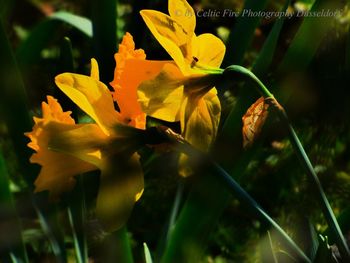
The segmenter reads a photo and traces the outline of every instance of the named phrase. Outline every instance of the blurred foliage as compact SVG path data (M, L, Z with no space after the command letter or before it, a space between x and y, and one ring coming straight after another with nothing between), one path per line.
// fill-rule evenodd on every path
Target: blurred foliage
M350 98L348 94L349 72L349 57L344 56L346 50L350 53L349 36L349 5L343 15L333 21L332 30L328 31L310 64L304 72L294 72L280 76L273 75L303 20L297 17L285 20L269 72L263 78L268 83L279 79L278 94L291 93L286 107L321 180L327 195L337 215L349 207L350 193ZM270 118L265 126L265 135L261 141L262 149L250 160L249 165L240 183L283 228L306 250L307 244L303 230L306 218L315 223L316 232L321 233L327 228L316 201L310 193L310 186L297 161L284 131L279 130L275 119ZM144 262L145 254L149 257L142 243L146 242L153 259L157 259L164 248L158 241L166 235L172 207L178 186L182 181L177 175L177 157L174 153L158 156L149 149L143 149L142 154L145 176L145 191L141 200L136 205L128 224L128 233L131 239L135 262ZM48 40L38 56L28 64L19 64L26 88L31 114L38 115L40 103L47 94L54 94L62 103L63 109L72 109L72 104L58 92L53 83L54 76L62 69L59 63L61 44L66 35L71 40L75 72L88 73L90 58L95 55L92 40L71 25L65 24L51 30ZM237 200L232 199L214 227L202 263L260 262L259 248L266 240L267 229L248 213ZM0 148L3 153L9 176L9 185L14 197L23 229L22 236L31 262L52 262L52 250L28 198L30 188L20 171L8 129L1 117L0 126ZM5 6L5 1L0 2L0 11L12 48L16 51L35 28L56 11L66 11L85 17L91 17L88 0L16 0ZM138 11L145 7L165 11L167 1L122 0L117 3L117 36L118 42L127 30L135 36L136 47L144 49L150 59L168 59L167 55L151 36L138 16ZM104 231L93 218L92 204L96 193L97 175L93 173L84 176L84 191L87 205L85 228L89 258L99 261L106 248L106 240L112 236ZM276 19L264 19L254 31L252 41L244 55L242 64L252 67ZM198 18L197 33L209 32L227 37L236 22L235 18ZM59 204L58 218L64 235L69 262L74 262L74 242L65 210L69 204L69 194ZM230 9L240 11L243 7L243 1L235 0L199 1L190 1L196 10L207 9ZM222 104L226 107L234 105L244 82L235 80L226 92L221 94ZM314 0L292 1L289 10L310 9ZM194 180L190 178L186 181L180 204L184 204ZM267 10L281 10L285 1L269 1ZM349 219L343 221L346 237L350 239ZM322 239L325 250L318 253L329 253L327 240ZM278 244L271 233L274 250L278 251ZM332 246L335 240L330 236L328 242ZM221 155L231 155L225 152Z

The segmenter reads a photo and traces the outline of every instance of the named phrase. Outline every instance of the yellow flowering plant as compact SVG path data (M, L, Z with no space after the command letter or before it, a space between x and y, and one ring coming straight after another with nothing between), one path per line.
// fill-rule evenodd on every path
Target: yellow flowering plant
M100 81L97 61L92 58L90 76L65 72L56 76L55 82L60 90L91 118L92 123L76 123L69 111L64 111L58 101L51 96L47 96L47 102L42 102L42 117L34 117L33 130L25 134L31 140L28 146L35 151L30 158L31 162L42 166L35 183L35 192L49 191L50 200L58 200L63 192L73 190L77 175L96 170L100 170L100 181L96 202L96 215L106 230L113 231L122 227L128 219L134 205L142 196L144 188L143 168L140 162L139 149L145 145L169 142L180 152L179 163L179 174L185 177L193 173L193 164L197 161L205 172L196 182L178 217L177 215L182 193L180 187L176 197L166 235L163 254L159 257L162 262L183 262L192 257L191 253L197 249L197 243L206 243L209 225L213 224L226 203L229 194L221 189L225 187L240 202L240 206L251 210L256 217L277 234L288 250L299 262L312 262L284 231L234 179L207 155L217 136L221 113L221 107L216 88L219 81L239 75L253 81L262 97L250 107L243 117L243 146L250 147L257 138L267 117L268 110L275 110L289 135L293 146L311 180L329 226L336 239L340 251L348 261L350 252L312 165L287 117L286 113L264 84L249 69L236 65L231 65L224 70L220 68L226 49L224 43L217 37L211 34L196 35L196 14L186 0L168 0L169 15L153 10L142 10L140 14L151 33L169 55L171 60L162 61L148 60L143 49L136 49L132 36L126 32L115 56L116 65L113 80L109 83L113 91ZM146 129L147 116L170 122L180 122L181 136L164 127ZM237 166L225 167L240 173L248 162L247 154ZM132 262L129 249L123 244L121 250L127 260L120 260ZM120 238L121 242L128 240L124 229ZM237 114L230 114L228 120L235 118ZM223 139L230 132L224 131ZM154 130L162 132L153 135ZM116 101L118 109L113 105ZM95 41L98 34L94 34Z
M106 85L99 81L98 65L95 59L91 59L91 76L69 73L64 73L56 76L55 81L58 87L96 123L88 124L76 124L69 112L64 112L57 100L50 96L47 97L47 103L42 103L42 118L34 117L35 124L32 132L26 134L32 141L27 145L37 152L32 155L30 161L42 165L41 171L35 182L35 192L48 190L51 199L57 200L62 192L71 190L75 184L74 176L85 172L99 169L101 173L101 179L96 204L96 215L107 229L117 229L124 224L135 202L141 197L143 190L143 173L139 161L139 155L135 152L144 144L141 132L145 127L145 114L137 109L136 90L131 90L119 85L113 96L118 99L120 111L115 110L112 95ZM119 51L116 55L120 63L124 57L142 55L142 50L134 50L132 36L127 34L120 46ZM116 70L120 75L122 70L119 64Z
M180 121L182 135L189 143L200 150L207 151L215 139L220 119L221 111L220 101L217 96L217 91L214 86L223 71L219 68L222 62L225 52L225 46L221 40L212 34L195 35L196 17L193 8L184 0L168 0L168 7L170 16L154 10L141 10L141 15L150 31L171 57L173 61L164 62L163 66L155 78L143 81L138 87L138 98L144 112L148 115L169 122ZM185 155L180 155L179 172L183 177L192 173Z

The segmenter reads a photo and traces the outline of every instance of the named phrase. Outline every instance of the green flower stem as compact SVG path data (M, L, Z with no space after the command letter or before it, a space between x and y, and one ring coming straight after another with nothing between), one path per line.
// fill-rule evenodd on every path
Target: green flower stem
M177 135L168 130L165 132L168 133L168 137L175 145L175 149L179 151L184 153L192 158L197 160L201 160L208 168L216 178L220 179L225 186L229 191L232 194L245 206L255 213L254 214L258 216L259 220L276 231L276 232L280 237L283 243L295 257L297 257L298 262L312 262L305 254L285 232L260 206L229 174L222 168L214 162L206 155L200 151L194 148Z
M350 251L345 239L343 235L327 198L324 192L323 188L305 151L297 135L292 126L284 109L277 101L269 91L265 85L249 70L241 66L236 65L232 65L227 68L224 73L229 75L236 74L242 75L254 81L259 92L265 99L272 98L272 102L275 110L276 109L280 119L284 125L288 132L290 140L294 150L312 183L313 190L320 204L322 211L329 226L336 240L336 243L340 252L341 252L342 256L346 261L350 262Z
M259 93L265 98L273 97L273 95L267 88L259 79L254 73L244 67L237 65L232 65L228 67L227 67L224 72L224 75L229 75L229 76L237 74L243 76L244 76L254 81L257 85L258 86L256 86Z

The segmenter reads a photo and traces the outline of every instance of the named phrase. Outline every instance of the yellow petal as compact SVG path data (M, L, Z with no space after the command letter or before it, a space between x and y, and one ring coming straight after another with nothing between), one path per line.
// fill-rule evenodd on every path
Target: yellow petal
M42 166L39 174L37 178L34 183L35 185L35 192L49 191L49 196L50 200L58 200L60 196L63 192L71 191L75 185L75 176L90 171L96 170L97 167L86 162L80 160L72 156L47 150L48 149L42 149L37 153L32 156L30 160L32 163L36 163Z
M198 59L198 63L209 66L214 67L220 67L225 54L226 48L223 42L217 37L212 34L205 33L193 38L193 56Z
M139 157L137 152L130 157L125 156L110 156L110 158L101 172L100 186L97 198L96 211L97 218L101 221L102 225L109 231L113 231L118 229L123 226L130 215L135 202L141 197L143 191L144 183L143 175L141 166L139 162Z
M115 111L112 97L107 87L102 83L91 77L83 75L68 73L64 73L56 76L55 81L57 86L76 104L92 118L98 124L105 134L110 135L110 128L118 122L119 116L117 112Z
M196 24L196 17L195 13L193 9L188 3L186 0L169 0L168 3L168 8L170 16L185 28L187 32L194 32L194 31Z
M52 151L63 153L72 156L89 163L99 168L103 167L102 166L104 150L107 149L108 145L110 141L110 137L103 132L98 125L94 124L66 125L65 127L61 125L61 127L59 131L56 123L49 123L45 129L53 133L56 132L50 139L48 142L48 148Z
M168 63L164 66L162 70L157 77L151 80L143 82L140 85L137 92L140 104L142 109L147 115L163 120L171 122L178 121L179 116L178 116L181 103L183 99L183 87L181 83L183 76L177 67L173 64Z
M186 64L185 59L192 60L192 54L190 46L192 37L194 33L188 31L180 24L175 20L169 16L157 11L151 10L142 10L140 13L144 20L146 24L154 36L176 63L183 72L186 68Z
M182 115L181 124L183 132L183 136L191 145L204 152L208 151L216 136L221 114L221 109L220 102L216 94L216 89L214 88L203 97L195 101L191 100L191 97L187 98L182 105L181 114ZM187 156L181 154L179 164L179 173L183 176L188 176L191 172Z
M99 81L99 69L98 64L96 60L97 59L92 58L91 61L91 71L90 76L94 79L98 81Z
M137 128L144 129L145 127L145 115L138 101L137 94L137 89L140 84L144 81L152 79L156 77L167 62L168 61L151 61L136 59L129 59L125 61L123 70L118 81L118 83L115 87L114 97L116 100L120 109L120 113L121 117L123 123Z

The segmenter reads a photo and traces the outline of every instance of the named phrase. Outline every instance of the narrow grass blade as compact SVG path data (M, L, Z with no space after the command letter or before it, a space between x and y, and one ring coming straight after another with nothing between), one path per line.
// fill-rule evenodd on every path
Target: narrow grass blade
M169 221L167 234L166 236L166 240L168 241L170 237L171 231L172 231L175 224L176 220L178 216L180 206L182 198L183 198L184 184L182 181L180 181L178 187L173 205Z
M72 26L77 29L88 37L92 37L93 36L92 27L92 23L90 19L74 14L64 11L62 11L54 13L48 17L53 20L58 20L66 23Z
M261 18L257 16L253 17L248 17L241 12L241 16L237 20L237 22L234 26L229 36L228 41L226 45L226 53L224 61L224 67L232 64L241 64L244 56L245 52L250 45L256 28L260 22ZM264 9L268 1L266 0L254 1L256 0L246 0L243 10L260 11Z
M70 40L68 37L64 37L61 44L60 53L60 70L63 72L74 72L74 61L73 56L72 45Z
M320 45L321 41L323 40L326 33L331 29L333 25L332 20L335 18L325 17L305 17L300 27L288 49L278 69L278 73L281 73L293 70L301 72L305 70L310 63ZM319 12L323 10L334 10L341 7L343 1L337 0L333 1L323 0L316 0L310 12Z
M32 153L32 152L26 145L28 141L24 134L32 129L32 121L29 117L27 103L27 97L20 73L10 45L7 39L2 23L0 26L0 71L2 83L0 91L0 107L10 134L23 178L27 181L29 187L33 188L33 182L38 173L37 167L29 163L29 159ZM47 221L50 216L41 212L40 197L38 196L34 196L32 201L37 210L42 225L46 227L47 233L49 233L50 228ZM60 251L60 253L56 253L63 259L59 262L64 262L65 260L64 252ZM59 228L57 222L54 224L58 230ZM52 234L49 239L55 239ZM54 251L58 252L56 246Z
M21 43L16 51L16 56L18 61L22 68L39 60L41 52L52 40L55 34L62 25L63 22L70 25L77 29L88 37L92 37L92 24L90 20L86 18L82 17L66 12L61 11L53 14L49 17L40 23L32 30L27 38Z
M285 20L285 15L284 17L277 19L262 48L262 49L259 54L253 65L252 70L258 77L263 76L268 70L270 65L271 65L281 31ZM287 11L288 7L290 4L290 0L287 0L281 12L285 13Z
M267 231L267 236L261 241L260 246L260 262L265 263L278 263L274 250L271 236L270 231Z
M296 133L291 125L285 112L280 112L280 117L283 122L288 130L291 143L293 147L295 152L304 168L304 169L310 180L313 191L315 196L318 200L321 207L322 212L333 235L338 248L341 253L342 257L348 261L350 261L350 251L344 236L336 219L332 209L327 198L325 194L322 186L308 157Z
M341 212L339 216L338 215L337 220L340 226L344 233L350 233L350 207L348 207L348 208ZM324 231L323 235L328 237L332 245L334 243L336 239L334 236L334 234L329 227Z
M68 203L67 212L73 240L76 262L79 263L84 263L88 262L88 257L87 244L85 232L86 204L85 205L84 183L83 178L84 177L80 176L76 178L76 186L67 199ZM59 63L59 72L75 72L74 63L71 40L66 36L62 41L61 45ZM75 112L76 107L74 103L72 103L70 99L57 89L56 88L55 96L60 102L62 106L73 111L73 115L74 119L78 119Z
M220 215L230 199L230 196L226 189L214 178L202 174L197 177L193 183L194 186L191 190L187 199L180 212L174 228L169 239L160 262L164 263L189 262L199 262L210 236Z
M96 58L100 65L100 78L104 83L108 83L113 80L115 64L114 57L117 47L116 39L117 39L116 15L117 9L117 0L102 0L100 1L90 0L90 5L92 17L91 17L93 25L93 42L96 54Z
M253 210L255 216L260 220L267 225L273 229L285 246L289 248L287 249L292 252L292 255L298 258L298 262L312 262L305 254L294 242L278 224L257 204L255 200L250 197L248 193L243 189L232 179L230 175L225 172L220 166L214 165L212 170L216 171L215 175L220 177L219 178L224 182L224 186L228 187L230 192L243 204L248 208Z
M144 248L144 252L145 258L146 263L153 263L152 258L150 252L146 243L143 243Z
M73 215L76 215L79 210L77 211L71 209L73 208L69 207L67 209L68 217L71 228L73 239L74 247L76 262L79 263L83 263L88 262L86 240L84 236L82 236L82 229L80 229L76 227L77 223L74 223L79 220ZM80 207L80 210L84 210L83 207Z
M302 145L291 124L285 111L282 106L278 104L278 103L275 99L274 108L278 114L281 121L288 133L289 139L297 156L307 175L311 183L312 189L315 195L319 202L321 209L330 228L334 234L339 249L342 255L346 260L350 261L350 251L332 210L327 198L323 190L322 186L306 153ZM239 73L253 80L258 88L258 90L264 98L272 98L272 95L264 84L250 71L240 66L234 65L227 68L225 72L233 70L235 73Z
M16 262L29 262L26 251L21 232L21 228L19 219L16 210L12 194L10 190L10 182L5 161L1 152L0 153L0 212L0 223L1 221L0 230L1 235L0 238L0 251L8 250L12 257L18 261Z
M85 219L87 215L86 210L85 196L84 187L84 181L82 176L77 178L77 183L75 188L73 192L69 195L68 202L68 206L67 211L69 223L71 228L74 246L75 255L77 263L88 263L88 250L87 245L86 234L85 229L86 223Z
M64 37L61 42L60 49L60 53L58 61L58 65L56 74L60 74L66 72L76 73L74 63L72 44L69 38L68 37ZM54 96L60 103L63 109L68 109L73 112L72 113L72 117L76 120L78 120L78 109L75 103L67 96L60 90L57 88L55 89L54 90Z
M57 236L53 228L53 224L49 224L49 222L47 218L47 215L44 215L38 206L34 204L37 215L39 219L40 224L43 230L43 231L48 239L51 246L52 251L58 263L64 263L66 262L66 258L64 248L64 246L62 246L57 238Z
M283 242L289 252L301 262L312 262L285 232L258 204L228 173L226 171L203 154L186 143L179 143L177 149L182 152L197 160L202 160L203 164L207 165L205 169L210 173L207 176L201 175L201 180L204 180L208 176L216 180L221 186L221 192L223 187L241 202L240 203L256 217L267 226L274 230L279 237L280 242ZM183 256L187 254L181 250L192 249L193 243L181 241L185 244L183 244L178 251L171 247L172 243L169 243L168 249L167 249L161 262L167 263L170 262L182 262L189 259ZM198 205L203 202L200 195L196 195ZM179 237L173 236L171 241L175 241L180 242L180 240L175 240ZM198 260L198 255L195 254L196 260ZM202 209L208 204L204 203ZM178 236L179 232L174 231ZM197 233L199 236L204 233ZM181 230L186 230L181 226ZM198 221L198 217L194 218ZM177 228L178 224L174 227ZM200 207L196 208L200 210ZM192 252L196 254L196 251Z
M58 32L58 29L61 23L57 20L53 20L47 19L40 23L35 27L31 30L27 38L22 41L16 51L16 57L21 68L25 68L25 66L32 64L40 59L41 52L50 42L55 35L55 32Z
M182 202L184 191L184 182L179 180L178 184L176 194L171 211L169 220L165 226L161 236L158 241L158 245L155 257L156 259L161 257L164 252L165 247L166 249L167 244L170 240L171 234L174 228L177 219L179 214L181 202Z
M309 239L309 245L307 249L307 254L314 262L315 256L316 255L319 245L319 243L318 236L314 227L311 223L310 220L306 220L308 221L308 225L309 231L308 229Z

